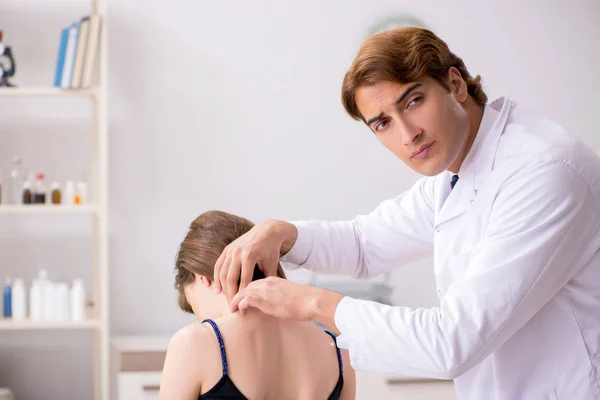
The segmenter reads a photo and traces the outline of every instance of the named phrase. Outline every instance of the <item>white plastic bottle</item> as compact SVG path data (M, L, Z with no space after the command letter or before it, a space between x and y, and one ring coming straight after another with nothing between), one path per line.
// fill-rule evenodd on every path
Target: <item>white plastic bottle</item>
M85 290L82 279L77 278L74 279L70 294L71 298L71 320L76 321L81 321L85 319Z
M55 310L55 286L56 286L53 282L49 281L45 284L43 302L43 319L47 321L51 321L56 319Z
M38 280L40 287L40 306L41 316L42 320L52 320L54 317L54 288L52 282L48 279L48 275L47 270L43 269L38 272Z
M84 176L81 176L76 185L76 190L75 203L78 204L87 204L88 201L87 196L87 183Z
M12 282L8 275L5 279L5 284L3 288L3 318L11 318L12 314Z
M16 278L13 284L12 291L12 318L21 320L26 318L26 291L24 281L20 278Z
M75 182L71 180L68 180L65 184L65 189L64 191L62 200L62 204L67 205L71 205L75 204L75 199L76 193Z
M55 286L55 300L54 304L55 306L55 310L54 314L56 320L63 321L69 320L70 308L70 302L69 289L67 283L57 283Z
M34 279L30 288L29 305L29 318L33 321L40 321L42 318L42 292L40 283L38 279Z

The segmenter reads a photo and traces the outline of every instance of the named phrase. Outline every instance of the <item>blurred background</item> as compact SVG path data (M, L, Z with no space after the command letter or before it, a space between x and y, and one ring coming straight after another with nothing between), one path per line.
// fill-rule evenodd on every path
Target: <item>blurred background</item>
M111 338L167 337L194 319L177 309L173 278L174 256L190 222L204 210L219 209L243 216L255 222L265 219L349 219L371 211L380 202L409 188L418 178L376 140L367 128L346 115L340 101L341 80L365 37L381 28L414 23L435 31L465 62L472 75L481 75L490 101L504 95L560 123L592 148L599 148L598 105L600 98L600 3L593 0L543 0L484 2L474 0L434 1L319 1L287 2L265 1L239 2L108 0L105 18L107 74L105 84L108 143L108 327ZM90 160L94 147L90 133L94 128L91 104L80 96L0 96L0 168L5 184L9 180L13 156L20 156L27 171L44 172L47 184L88 178L91 198L96 197ZM0 330L0 386L10 386L18 399L92 399L94 358L88 345L93 339L93 330ZM65 282L80 277L91 292L93 248L89 214L0 213L0 276L21 277L28 284L44 268L52 279ZM10 81L22 88L53 87L62 28L90 13L90 1L1 0L0 21L4 44L11 47L17 69ZM385 298L391 304L424 307L437 305L431 260L423 260L366 283L296 271L288 273L289 279L378 297L386 284L393 289ZM370 394L364 388L360 398L385 398ZM420 393L435 393L424 386Z

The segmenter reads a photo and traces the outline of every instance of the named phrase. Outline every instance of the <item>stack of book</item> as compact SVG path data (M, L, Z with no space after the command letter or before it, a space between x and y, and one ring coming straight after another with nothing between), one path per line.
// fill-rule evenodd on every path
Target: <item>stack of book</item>
M72 24L61 31L58 55L55 74L54 87L58 87L64 89L88 89L92 87L100 46L100 33L102 22L101 17L97 15L84 16L80 21Z

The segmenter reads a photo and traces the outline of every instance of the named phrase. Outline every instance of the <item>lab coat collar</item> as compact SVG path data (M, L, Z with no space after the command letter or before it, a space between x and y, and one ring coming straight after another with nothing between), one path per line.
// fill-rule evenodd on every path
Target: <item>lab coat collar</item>
M485 120L485 132L484 137L481 141L481 147L474 151L475 155L473 169L473 183L475 192L481 188L487 179L493 169L497 150L499 145L501 136L505 129L506 123L510 113L514 105L513 101L505 97L502 97L497 99L490 104L485 106L483 119L480 128L480 132Z
M450 188L451 172L445 171L445 176L440 178L441 185L439 193L442 197L438 203L440 205L439 212L436 217L436 226L466 212L476 196L477 192L484 183L492 170L500 137L513 104L508 98L501 97L490 104L486 104L478 131L473 143L459 170L459 182L452 192Z

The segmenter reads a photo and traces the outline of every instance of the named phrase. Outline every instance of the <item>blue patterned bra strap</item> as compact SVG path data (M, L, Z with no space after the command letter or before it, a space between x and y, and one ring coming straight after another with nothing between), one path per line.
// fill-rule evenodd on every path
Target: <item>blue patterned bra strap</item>
M228 370L227 369L227 362L224 344L222 336L218 327L215 322L211 319L205 319L201 322L203 323L208 322L212 327L216 335L219 345L221 357L222 365L223 375L227 375Z

